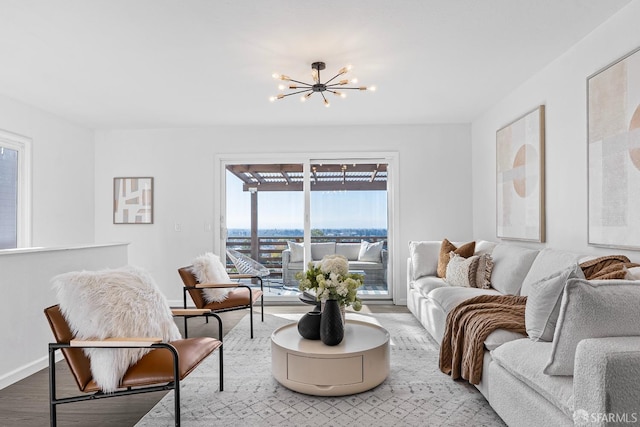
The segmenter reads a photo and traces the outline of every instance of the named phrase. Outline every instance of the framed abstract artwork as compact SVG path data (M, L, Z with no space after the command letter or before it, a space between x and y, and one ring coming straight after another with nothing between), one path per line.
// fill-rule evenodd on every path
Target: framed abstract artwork
M640 249L640 47L587 78L588 128L588 243L592 245L632 249Z
M496 224L497 238L541 242L545 242L544 175L545 108L541 105L496 132L496 164L497 168L496 209Z
M113 208L113 224L153 224L153 177L114 177Z

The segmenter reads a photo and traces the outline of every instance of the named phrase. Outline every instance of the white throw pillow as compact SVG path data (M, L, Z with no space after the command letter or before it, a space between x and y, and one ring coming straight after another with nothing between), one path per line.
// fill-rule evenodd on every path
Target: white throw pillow
M347 260L352 261L357 261L361 245L360 243L336 243L336 247L335 251L336 255L344 256Z
M227 272L225 267L218 256L209 252L197 257L193 262L191 267L191 271L197 279L199 283L224 284L230 284L231 280ZM220 302L225 300L231 288L208 288L203 290L203 297L207 303Z
M479 258L478 256L473 256L466 258L452 252L450 254L450 262L447 264L445 281L452 286L469 287L475 287L476 271L477 271Z
M491 286L503 294L518 295L523 281L539 251L531 249L503 243L496 245L491 255L493 260L493 269L491 277Z
M533 262L522 284L520 295L529 296L531 285L544 278L548 278L551 274L558 273L574 266L578 261L580 255L565 251L546 248L540 251Z
M311 252L312 260L316 261L321 260L326 256L335 254L336 242L324 242L322 243L311 243Z
M291 241L288 241L288 247L290 251L290 262L303 262L304 258L304 246L303 244Z
M525 322L527 333L532 340L537 341L552 341L558 317L563 289L569 279L584 279L584 274L576 262L574 265L557 272L529 285L529 293L526 304L525 313Z
M574 375L574 362L577 345L582 339L624 336L640 336L640 285L637 281L615 280L601 280L589 281L582 279L572 279L566 284L563 294L558 321L553 340L552 352L549 362L543 372L549 375Z
M373 262L381 262L381 252L385 241L381 241L373 243L365 241L361 241L361 245L358 257L358 261Z
M437 274L438 259L442 242L440 241L409 241L409 250L413 272L412 277L413 280L426 276L436 276Z
M133 267L95 271L70 272L56 276L52 280L61 311L76 339L103 339L113 337L158 337L167 342L180 339L181 335L174 322L168 303L149 274L144 270ZM136 363L149 350L139 349L83 349L90 359L92 376L98 386L105 392L112 392L117 389L124 374L130 366Z

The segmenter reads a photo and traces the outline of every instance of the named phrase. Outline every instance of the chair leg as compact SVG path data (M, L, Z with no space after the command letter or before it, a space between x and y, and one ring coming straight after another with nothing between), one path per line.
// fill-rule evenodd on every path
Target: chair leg
M253 323L253 305L251 299L250 300L250 308L249 306L250 314L250 336L252 340L254 338Z
M184 338L188 338L188 333L187 320L187 316L186 316L183 318L184 322Z
M56 386L55 363L55 349L49 348L49 395L50 417L50 426L55 427L57 424L57 410L55 402L56 398Z

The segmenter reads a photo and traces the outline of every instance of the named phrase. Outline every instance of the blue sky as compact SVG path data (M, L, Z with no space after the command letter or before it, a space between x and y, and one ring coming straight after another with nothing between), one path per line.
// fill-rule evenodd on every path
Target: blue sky
M387 208L386 191L312 191L311 196L311 228L387 228ZM290 191L288 192L258 192L259 229L272 228L287 228L303 229L303 220L304 200L302 191ZM250 228L250 193L242 191L242 182L233 176L227 178L227 228Z

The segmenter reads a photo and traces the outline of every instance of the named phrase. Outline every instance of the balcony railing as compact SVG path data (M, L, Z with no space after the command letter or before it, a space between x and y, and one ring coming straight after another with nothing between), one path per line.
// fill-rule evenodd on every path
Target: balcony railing
M282 251L288 248L287 241L294 241L300 243L304 240L302 236L258 236L258 256L256 261L268 268L271 272L271 277L281 277L282 271ZM363 240L374 242L386 240L386 236L311 236L311 242L359 243ZM241 236L237 237L228 237L226 243L227 248L236 250L251 257L252 250L251 245L251 238L247 236ZM232 268L233 264L227 259L227 267Z

